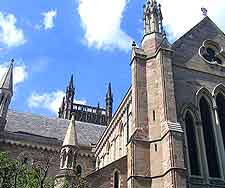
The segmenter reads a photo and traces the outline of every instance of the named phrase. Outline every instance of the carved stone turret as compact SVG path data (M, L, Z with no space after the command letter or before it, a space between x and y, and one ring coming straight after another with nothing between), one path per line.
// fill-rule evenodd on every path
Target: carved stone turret
M148 0L146 4L144 6L144 33L147 34L155 32L161 33L165 32L163 30L162 20L163 20L161 9L161 5L156 2L156 0Z
M56 188L60 187L65 184L65 182L70 185L74 185L76 184L75 180L76 174L76 161L79 149L77 138L75 123L75 117L73 114L71 118L63 144L61 148L60 161L60 170L57 176L56 177L55 186Z
M161 10L161 5L156 2L158 1L154 0L147 0L146 4L144 6L144 35L142 41L142 47L148 55L152 56L153 55L154 55L160 46L169 47L169 44L165 36L165 32L163 28L163 22L162 24L163 18Z
M4 76L3 77L0 83L0 131L4 131L4 130L6 123L6 118L9 104L10 104L11 99L13 95L13 64L14 60L13 59L8 70Z

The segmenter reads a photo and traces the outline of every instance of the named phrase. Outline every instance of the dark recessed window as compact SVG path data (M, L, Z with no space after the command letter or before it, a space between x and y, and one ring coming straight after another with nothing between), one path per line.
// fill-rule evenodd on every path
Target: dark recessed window
M66 167L71 168L72 168L73 162L73 154L71 150L68 152L68 160L67 158L68 162L68 166Z
M196 135L194 125L194 121L192 116L190 112L187 112L185 119L185 124L188 148L189 160L190 166L190 170L192 175L200 175L200 170L198 156L198 151L196 139Z
M201 116L203 131L205 146L207 161L208 165L208 169L210 177L220 177L218 159L216 145L214 132L213 127L213 123L211 109L209 104L205 98L203 97L202 97L199 104L200 108Z
M114 188L119 188L119 173L116 171L114 175Z
M63 168L65 166L66 156L66 151L65 149L62 153L62 164L61 168Z
M76 172L77 176L81 176L82 172L82 168L79 164L76 168Z
M222 64L222 62L216 55L216 51L214 49L207 47L204 51L202 55L204 58L205 59L209 62L213 62L211 63L215 62L219 64Z
M153 109L153 121L157 120L156 119L155 109L154 111Z

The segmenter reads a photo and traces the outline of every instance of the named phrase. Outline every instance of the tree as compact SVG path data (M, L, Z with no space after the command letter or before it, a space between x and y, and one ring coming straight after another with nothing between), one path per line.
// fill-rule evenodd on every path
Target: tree
M20 162L19 161L10 159L7 153L0 153L0 188L37 188L37 174L33 169L29 169L28 167L24 165Z
M20 161L16 160L12 160L7 153L3 152L0 152L0 188L54 188L54 183L55 179L53 177L49 177L48 175L48 171L54 157L48 157L44 160L36 161L33 162L32 166L28 166ZM87 182L82 178L78 176L75 176L73 182L75 183L69 184L68 178L67 180L66 178L61 188L87 188Z

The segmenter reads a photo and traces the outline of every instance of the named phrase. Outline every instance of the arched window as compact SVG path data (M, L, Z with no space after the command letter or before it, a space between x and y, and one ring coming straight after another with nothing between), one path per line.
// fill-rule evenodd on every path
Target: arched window
M68 163L67 167L70 168L72 168L73 160L73 155L71 150L69 150L68 155Z
M119 174L117 170L114 174L114 188L119 188L119 182L120 184L119 179Z
M81 176L82 172L82 168L79 164L76 168L76 172L77 176Z
M60 164L62 164L61 168L64 168L66 159L66 150L63 150L62 155L62 163Z
M106 145L106 154L109 155L110 149L110 145L109 140Z
M198 155L198 151L196 139L196 135L194 126L194 122L192 114L189 112L187 112L185 118L185 127L187 140L188 148L189 161L190 165L191 174L194 175L200 175L200 171Z
M224 148L225 150L225 99L223 95L219 93L216 98L216 103L218 108L217 111L218 109L218 113L221 129L223 140Z
M215 138L214 134L213 125L212 115L210 106L207 100L203 97L200 100L199 104L200 108L202 124L203 128L203 132L205 145L206 154L208 166L209 176L212 177L220 177L218 161L216 146Z

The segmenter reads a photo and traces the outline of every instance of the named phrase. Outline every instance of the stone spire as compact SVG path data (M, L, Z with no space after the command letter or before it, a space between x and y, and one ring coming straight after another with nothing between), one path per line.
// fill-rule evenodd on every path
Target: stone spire
M153 32L163 33L163 27L162 22L163 18L161 10L161 5L156 2L158 1L154 0L147 0L146 4L144 6L144 34L155 33Z
M14 60L12 60L8 70L3 77L0 83L0 89L5 89L11 92L12 94L13 92L13 64Z
M72 117L70 121L69 127L68 127L67 131L62 147L68 146L77 147L78 149L78 144L76 131L75 124L75 117L73 114Z
M65 136L63 144L61 148L60 161L60 170L58 174L56 175L55 184L54 188L61 188L64 184L65 182L69 184L72 188L75 184L76 186L76 162L79 149L77 138L75 122L75 118L74 114L73 114Z
M69 84L69 88L74 89L73 84L73 75L72 73L71 78Z
M6 122L6 118L9 104L10 104L12 96L13 96L13 64L14 60L11 60L11 63L8 70L4 76L3 77L0 83L0 131L3 131L5 127Z
M63 99L61 106L59 109L58 116L59 118L70 119L71 119L71 115L73 108L73 103L74 99L75 91L73 80L73 76L72 74L68 85L66 89L66 95Z
M107 92L106 97L106 112L107 120L107 124L109 124L112 118L112 114L113 102L113 96L111 87L111 83L109 83Z

